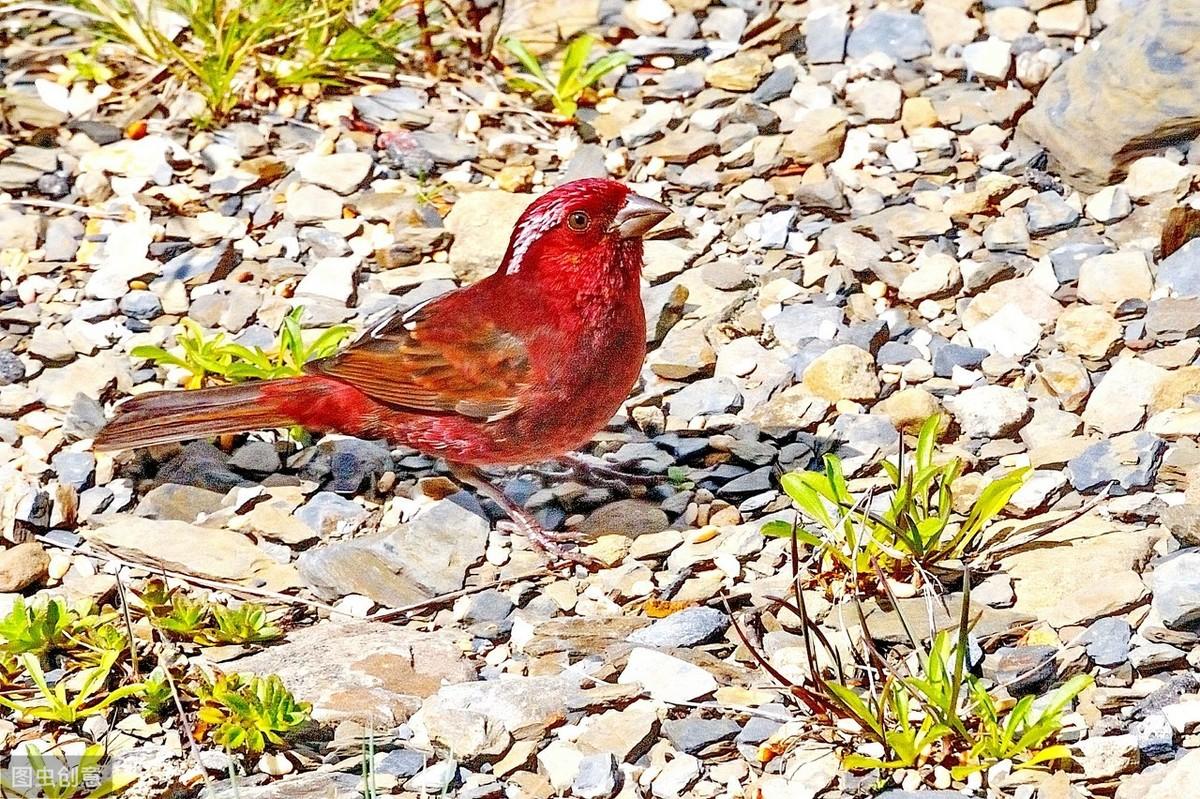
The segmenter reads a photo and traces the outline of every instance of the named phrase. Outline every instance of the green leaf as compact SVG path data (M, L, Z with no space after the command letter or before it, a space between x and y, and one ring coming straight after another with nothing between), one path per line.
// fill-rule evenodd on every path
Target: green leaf
M506 37L501 40L501 44L510 52L528 73L548 88L551 86L536 58L532 55L521 41L512 37Z
M581 33L568 44L564 54L559 77L556 88L556 95L566 99L573 99L578 93L580 86L576 80L586 64L588 56L596 40L593 36L587 33Z
M598 59L589 66L580 80L581 87L587 88L592 86L608 73L623 66L631 60L631 56L626 52L617 50L608 53Z

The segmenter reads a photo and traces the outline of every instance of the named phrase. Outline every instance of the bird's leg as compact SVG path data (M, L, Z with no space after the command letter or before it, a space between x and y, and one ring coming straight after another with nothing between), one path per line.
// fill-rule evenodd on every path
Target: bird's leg
M570 474L583 482L608 488L625 487L632 485L651 487L665 482L667 477L655 475L637 475L592 462L576 454L568 454L559 457L558 461L568 468Z
M548 531L529 513L505 494L503 490L476 467L453 463L449 465L455 478L474 488L481 494L495 501L509 517L516 531L527 538L533 546L553 563L558 561L582 565L590 569L600 566L600 562L584 554L577 549L567 549L563 543L582 543L587 538L579 533L563 531Z

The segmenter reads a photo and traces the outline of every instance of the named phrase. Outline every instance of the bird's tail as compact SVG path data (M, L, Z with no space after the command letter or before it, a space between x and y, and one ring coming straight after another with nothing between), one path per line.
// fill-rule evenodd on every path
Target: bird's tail
M307 377L223 386L195 390L150 392L133 398L119 406L116 416L100 431L94 443L96 450L113 450L150 446L190 439L265 428L287 427L301 422L286 408L293 403L285 401L288 384L303 382Z

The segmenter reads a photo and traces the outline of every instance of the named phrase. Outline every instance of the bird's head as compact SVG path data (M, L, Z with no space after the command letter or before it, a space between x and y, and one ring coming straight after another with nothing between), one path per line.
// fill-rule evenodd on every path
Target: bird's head
M539 197L525 210L514 228L508 248L498 274L525 279L567 280L573 283L617 280L626 284L632 278L635 286L642 264L642 237L671 211L662 204L637 194L618 181L590 178L566 183Z

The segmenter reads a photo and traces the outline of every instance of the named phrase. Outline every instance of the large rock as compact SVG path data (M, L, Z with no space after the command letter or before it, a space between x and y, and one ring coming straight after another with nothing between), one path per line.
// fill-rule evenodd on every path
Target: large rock
M114 514L104 518L100 527L82 532L85 538L125 558L152 566L210 579L239 581L260 585L264 583L276 590L300 586L300 580L293 567L275 562L246 536L231 530L206 528L180 521L151 519L121 514Z
M458 641L451 631L418 632L379 622L336 623L325 621L312 626L299 628L289 634L288 642L227 664L227 670L255 674L277 674L298 698L312 703L314 720L333 723L350 718L364 724L373 723L377 729L391 727L407 719L421 707L422 701L438 692L445 685L475 680L477 674L463 655L469 640Z
M1054 73L1039 92L1034 108L1021 119L1020 129L1045 147L1073 187L1091 193L1120 178L1130 161L1161 146L1190 140L1200 129L1200 46L1200 5L1193 0L1163 0L1141 6L1137 13L1123 14L1093 40L1093 45L1069 60Z
M448 500L443 500L419 512L413 520L394 529L376 535L339 542L305 551L297 562L300 573L318 594L331 601L349 594L362 594L385 606L400 607L462 588L467 569L482 558L490 525L488 521Z
M1038 540L1037 545L1014 553L1003 560L1002 565L1014 581L1017 599L1014 609L1046 621L1056 628L1088 624L1096 619L1117 614L1138 604L1147 590L1137 571L1151 554L1154 534L1106 520L1093 513L1071 522Z
M521 214L533 199L532 195L515 194L497 190L487 190L465 193L459 198L445 219L445 226L455 237L449 251L449 262L457 275L467 281L473 281L495 270L499 265L507 248L511 232Z

